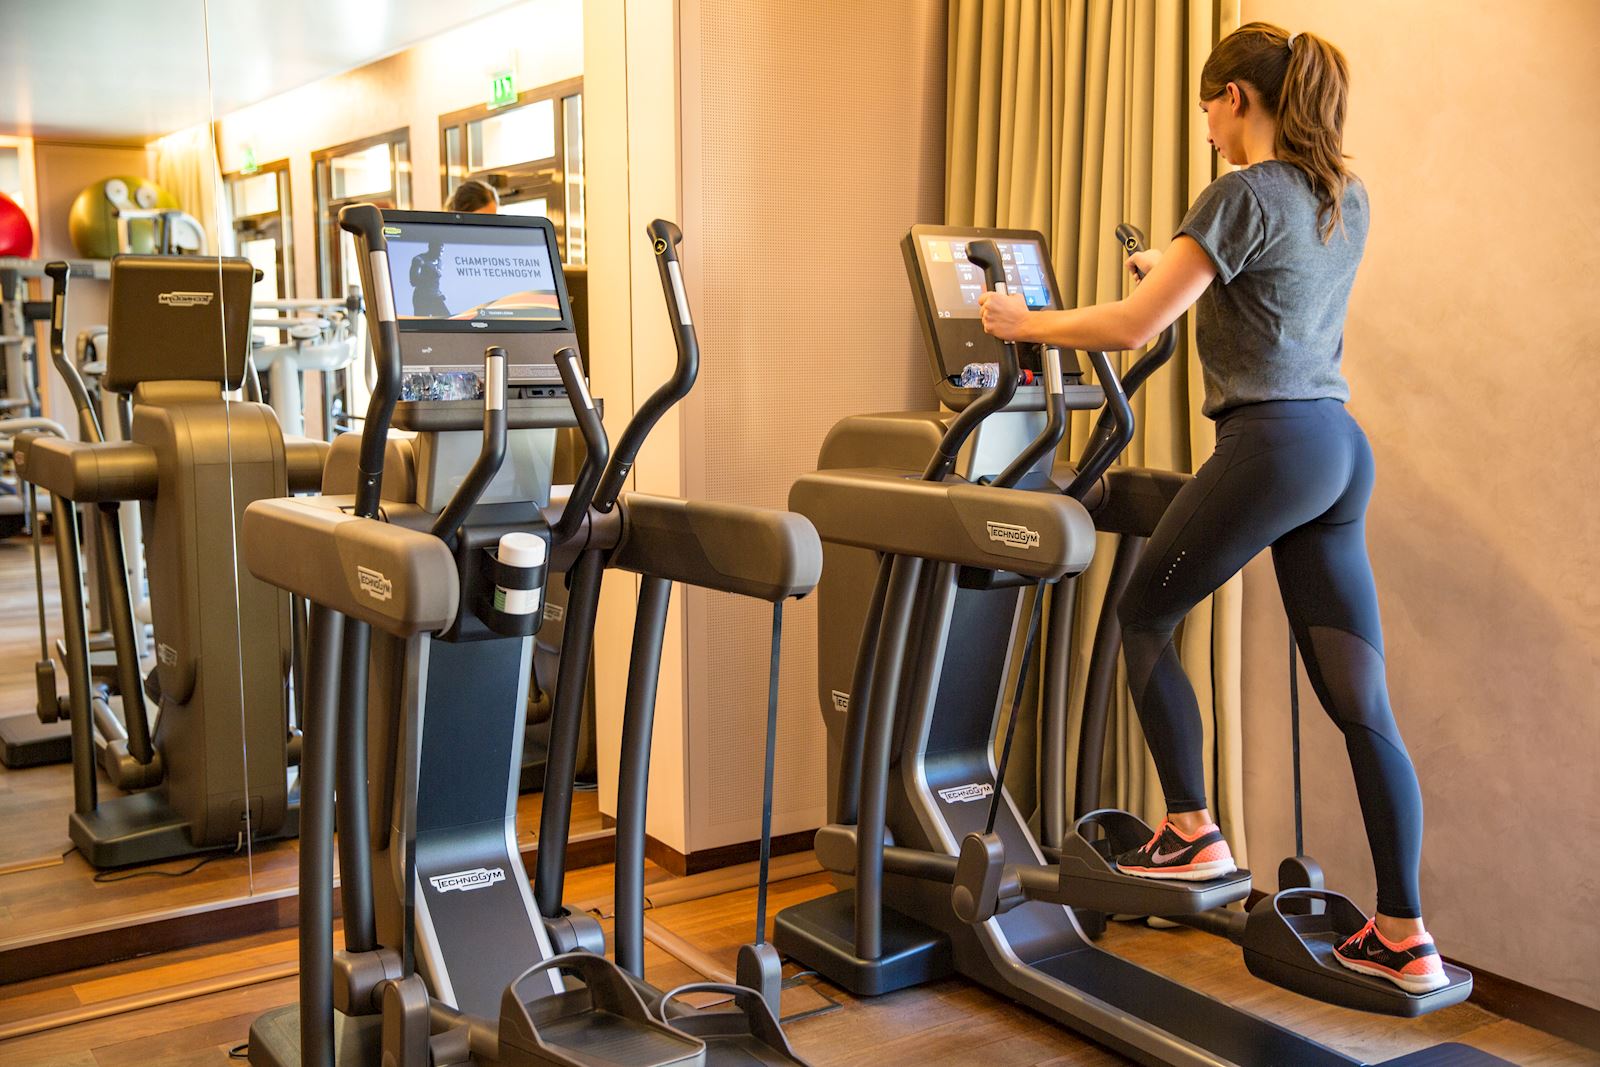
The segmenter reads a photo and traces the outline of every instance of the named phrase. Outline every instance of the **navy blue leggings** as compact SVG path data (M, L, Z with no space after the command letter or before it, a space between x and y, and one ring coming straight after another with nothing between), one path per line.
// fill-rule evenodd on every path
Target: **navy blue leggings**
M1423 821L1420 786L1389 706L1376 590L1365 545L1364 515L1374 482L1373 454L1361 429L1338 400L1260 402L1235 409L1220 419L1215 453L1176 497L1154 532L1119 606L1130 689L1172 813L1208 807L1202 758L1202 726L1196 698L1174 647L1174 631L1191 609L1270 545L1287 616L1316 694L1345 739L1374 862L1380 912L1393 917L1420 918L1419 868Z

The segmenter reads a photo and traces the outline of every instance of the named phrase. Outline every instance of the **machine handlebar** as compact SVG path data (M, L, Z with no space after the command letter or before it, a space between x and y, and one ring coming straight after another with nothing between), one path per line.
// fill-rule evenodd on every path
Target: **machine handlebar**
M354 514L365 518L378 516L387 437L401 388L402 362L398 323L394 307L386 240L380 209L370 203L344 206L339 215L340 227L354 236L361 258L358 266L366 290L372 294L366 309L376 364L376 375L363 428L359 455Z
M1014 344L1008 342L1003 344L996 385L987 390L960 412L947 429L934 456L923 473L924 481L942 481L952 471L961 448L974 429L991 414L1004 408L1014 397L1018 386L1019 364ZM981 239L968 242L966 249L968 261L983 270L988 287L994 292L1006 293L1006 285L999 249L992 240Z
M66 355L65 336L65 310L71 275L71 265L63 260L46 264L45 273L52 283L49 341L52 363L63 378L78 414L80 435L84 441L91 443L104 443L105 437L86 385L78 368Z
M682 237L680 228L668 220L656 219L647 227L669 311L673 318L677 362L673 376L661 386L637 409L620 438L596 490L593 506L603 514L612 510L645 440L661 417L690 392L698 376L699 348L677 253Z
M563 512L551 532L552 545L564 543L576 533L595 496L601 476L610 458L610 445L603 423L584 379L576 349L567 346L555 355L556 366L577 419L579 429L586 446L586 455Z

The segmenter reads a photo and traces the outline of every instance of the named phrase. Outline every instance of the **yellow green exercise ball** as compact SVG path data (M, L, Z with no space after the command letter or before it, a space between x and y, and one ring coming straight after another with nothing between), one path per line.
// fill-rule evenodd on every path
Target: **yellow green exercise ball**
M83 258L106 259L118 253L117 205L146 210L179 208L179 204L171 194L147 179L123 175L108 178L87 187L74 200L69 216L69 235L75 250ZM136 224L130 228L130 243L134 252L149 253L154 251L154 234L149 224Z

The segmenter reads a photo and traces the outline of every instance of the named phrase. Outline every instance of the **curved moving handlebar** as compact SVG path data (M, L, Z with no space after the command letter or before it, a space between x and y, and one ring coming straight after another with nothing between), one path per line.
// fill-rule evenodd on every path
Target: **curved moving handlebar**
M367 315L377 367L377 372L363 429L358 464L354 514L365 518L378 516L387 437L400 389L402 371L398 325L394 309L386 242L380 209L370 204L354 204L340 209L340 227L358 238L358 247L367 257L360 267L373 297L367 304Z
M458 528L497 474L506 454L508 422L507 411L506 350L499 346L489 346L485 351L483 436L479 454L463 480L435 521L431 529L433 535L453 544Z
M1014 345L1008 342L1003 345L996 385L962 410L949 426L923 476L927 481L942 481L953 469L958 455L967 438L982 420L1010 403L1017 390L1019 367ZM984 271L986 282L991 291L1005 293L1006 285L999 251L993 240L979 239L968 243L967 259Z
M1176 346L1176 321L1165 329L1154 346L1136 361L1127 374L1119 379L1109 358L1103 353L1087 353L1095 367L1096 377L1106 394L1106 404L1092 433L1077 475L1064 492L1081 500L1128 445L1134 433L1134 420L1127 398L1169 360ZM1115 236L1127 255L1133 255L1148 246L1143 232L1128 222L1116 227Z
M1167 362L1175 349L1177 325L1175 321L1164 330L1153 347L1133 365L1122 379L1122 387L1125 393L1131 394L1137 390L1147 378ZM1128 223L1120 223L1114 234L1128 256L1144 250L1148 247L1147 239L1140 229ZM1145 275L1141 272L1135 272L1140 281Z
M577 352L569 347L556 352L555 363L575 414L586 448L585 459L562 513L551 533L552 544L559 545L570 539L577 532L595 497L601 474L606 467L610 453L609 439L584 379Z
M674 319L674 336L678 357L674 376L654 392L636 412L624 430L597 489L593 506L602 513L608 513L614 506L643 443L660 418L689 393L698 375L699 350L677 254L677 246L682 240L681 230L668 220L656 219L647 226L666 298Z
M1061 374L1061 362L1059 348L1047 347L1044 353L1045 368L1043 374L1048 416L1045 428L991 483L1002 488L1012 488L1045 456L1054 452L1063 438L1068 425L1068 415Z
M70 264L62 260L46 264L45 273L52 283L51 311L49 337L52 364L63 378L78 414L80 435L85 442L104 443L104 434L85 383L77 367L66 357L65 340L65 309L71 272Z

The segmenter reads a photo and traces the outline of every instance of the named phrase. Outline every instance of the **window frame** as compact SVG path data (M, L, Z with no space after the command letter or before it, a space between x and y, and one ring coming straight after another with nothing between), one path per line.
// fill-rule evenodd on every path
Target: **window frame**
M277 242L278 276L278 300L293 298L295 288L291 188L290 160L286 157L259 166L250 171L239 170L223 175L224 186L227 192L230 213L232 217L235 244L238 248L246 238L245 227L259 227L263 221L275 218L282 234ZM277 174L278 207L275 212L241 216L235 209L235 186L242 181L259 177L265 174Z
M317 290L319 297L329 298L343 295L333 290L342 285L343 265L337 213L345 206L358 203L373 203L381 208L410 209L412 205L410 146L410 126L403 126L383 133L314 151L311 155L316 221ZM337 198L332 196L332 160L364 151L379 145L390 145L390 187L380 195L366 194Z
M503 205L543 198L547 205L546 216L555 224L559 254L565 264L569 259L567 213L567 144L566 99L577 96L581 124L583 80L581 76L521 91L513 104L495 108L483 103L439 116L439 164L441 204L447 203L455 188L467 179L482 180L496 189ZM547 100L552 101L555 155L536 160L528 160L508 166L474 170L467 169L467 128L474 123ZM459 131L462 158L458 174L451 169L450 145L451 133Z

